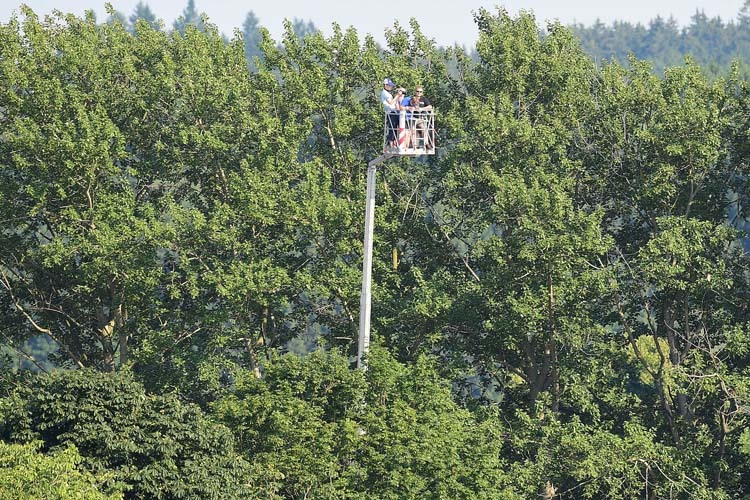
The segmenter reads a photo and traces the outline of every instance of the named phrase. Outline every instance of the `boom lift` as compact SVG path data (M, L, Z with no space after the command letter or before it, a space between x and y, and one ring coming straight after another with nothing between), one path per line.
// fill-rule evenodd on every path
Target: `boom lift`
M435 144L434 111L409 110L403 109L395 113L386 112L384 116L384 139L383 154L368 163L364 245L363 274L360 309L357 363L358 368L366 369L365 358L369 350L370 336L372 263L375 199L376 166L395 156L408 156L435 155Z

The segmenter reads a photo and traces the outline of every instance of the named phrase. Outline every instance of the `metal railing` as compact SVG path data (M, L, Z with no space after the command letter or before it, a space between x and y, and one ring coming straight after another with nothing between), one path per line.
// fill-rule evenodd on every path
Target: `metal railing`
M394 112L385 112L384 117L384 139L383 153L391 153L397 155L431 155L435 153L435 116L433 111L411 110L402 110Z

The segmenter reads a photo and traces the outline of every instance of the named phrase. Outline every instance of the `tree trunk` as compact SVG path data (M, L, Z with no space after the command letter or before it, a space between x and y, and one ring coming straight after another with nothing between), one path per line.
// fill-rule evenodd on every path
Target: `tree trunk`
M553 284L551 275L548 271L547 279L548 291L548 319L549 339L545 354L549 356L550 364L550 380L552 392L552 405L551 409L556 415L559 411L560 388L559 382L558 359L556 341L557 334L556 329L556 304Z
M250 368L257 379L261 379L261 374L258 359L257 353L253 341L250 337L246 337L245 342Z
M679 348L678 341L674 325L673 305L671 301L666 301L663 306L663 322L662 327L669 346L669 358L672 369L679 369L682 361L681 349ZM686 422L690 422L690 413L686 394L678 388L675 396L677 411L680 419Z
M125 331L121 329L119 333L119 350L120 366L125 366L128 362L128 344L129 336Z
M729 430L727 421L724 413L720 410L718 415L719 421L719 446L716 463L714 467L713 488L717 490L721 489L721 465L726 449L726 436Z

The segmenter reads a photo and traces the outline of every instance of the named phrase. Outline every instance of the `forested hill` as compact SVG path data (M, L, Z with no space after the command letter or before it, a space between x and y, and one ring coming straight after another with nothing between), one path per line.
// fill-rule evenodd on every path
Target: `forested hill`
M252 71L243 37L228 40L191 10L170 28L136 18L134 24L57 13L42 20L25 7L0 28L0 498L266 499L339 498L427 499L746 499L750 494L750 255L744 245L750 233L750 83L738 75L712 79L693 61L656 75L647 63L596 65L568 27L554 25L543 36L533 15L481 10L476 15L476 59L460 48L440 49L415 21L386 30L384 44L334 25L329 36L288 24L280 41L261 29ZM393 158L378 168L372 267L372 347L365 371L356 367L368 161L383 154L382 82L386 77L411 90L422 85L435 108L436 155Z
M616 59L621 62L626 62L629 52L637 58L651 61L659 74L666 66L673 66L682 64L686 55L690 55L700 65L711 74L725 74L735 58L743 62L745 72L750 64L750 0L746 1L734 20L723 20L718 17L710 18L699 10L692 16L690 25L680 27L673 18L665 19L658 16L646 25L617 21L609 25L598 22L590 26L579 24L571 26L576 35L580 39L583 49L597 61Z

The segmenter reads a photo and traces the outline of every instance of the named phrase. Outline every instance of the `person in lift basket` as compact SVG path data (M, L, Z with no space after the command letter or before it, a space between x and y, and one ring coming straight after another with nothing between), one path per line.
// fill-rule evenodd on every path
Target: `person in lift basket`
M411 104L415 111L415 123L417 142L422 142L426 150L432 150L434 146L431 135L433 131L429 127L430 119L424 115L433 112L433 107L430 100L424 96L424 87L420 85L415 88L415 96L412 97Z
M394 149L396 148L396 132L398 128L398 123L399 119L397 107L398 100L404 95L402 94L398 94L394 97L391 93L394 87L393 81L389 78L385 78L383 82L383 89L381 92L381 102L383 106L387 121L387 148Z

